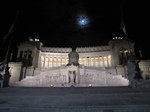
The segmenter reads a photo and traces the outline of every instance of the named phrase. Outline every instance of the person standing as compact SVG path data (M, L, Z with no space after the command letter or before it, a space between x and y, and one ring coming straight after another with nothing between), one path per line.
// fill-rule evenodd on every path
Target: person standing
M1 71L0 69L0 88L3 88L3 84L4 76L4 71Z

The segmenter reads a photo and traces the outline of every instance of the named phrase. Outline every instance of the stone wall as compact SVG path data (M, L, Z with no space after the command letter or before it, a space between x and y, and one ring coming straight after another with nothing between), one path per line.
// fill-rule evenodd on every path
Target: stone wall
M108 74L117 75L117 71L115 67L106 67L106 73ZM121 74L120 73L120 75L121 75Z
M118 75L123 75L121 76L126 77L126 68L124 66L120 65L116 67L117 76Z
M9 83L12 84L20 80L20 76L22 73L22 63L20 62L10 62L9 65L10 69L9 70L11 76L10 79Z
M139 67L142 73L142 77L145 79L150 79L150 60L141 60L139 63Z

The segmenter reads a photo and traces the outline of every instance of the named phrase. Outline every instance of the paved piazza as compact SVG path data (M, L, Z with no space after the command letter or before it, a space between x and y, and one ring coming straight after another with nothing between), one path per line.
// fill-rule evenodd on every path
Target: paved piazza
M150 89L148 88L140 88L118 87L62 87L11 87L8 87L0 89L0 112L150 112Z

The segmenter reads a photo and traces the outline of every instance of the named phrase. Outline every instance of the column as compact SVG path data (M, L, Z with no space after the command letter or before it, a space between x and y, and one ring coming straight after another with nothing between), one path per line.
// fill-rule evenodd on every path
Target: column
M90 59L90 66L92 66L91 56Z
M50 60L50 56L48 56L48 69L50 66L49 67Z
M97 64L98 62L98 67L100 67L100 59L98 55L98 60Z
M101 56L99 56L99 66L102 67L102 65L101 62L102 64L101 60Z
M29 50L28 48L27 52L26 56L27 54L26 59L28 59L29 55Z
M89 66L89 57L87 57L87 66Z
M92 57L90 57L90 66L92 66L93 62L92 61Z
M58 55L56 58L56 66L58 66Z
M41 54L39 52L38 57L38 68L41 68L41 63L42 65L41 58Z
M102 56L102 59L103 67L105 67L104 60L104 56Z
M89 56L89 66L91 66L91 58Z
M86 67L86 57L84 57L84 64Z
M52 67L54 67L54 56L52 56Z
M62 55L60 58L60 67L62 64Z
M108 56L106 56L107 60L107 67L109 67L108 58Z
M43 68L45 68L45 54L44 57Z
M111 55L110 55L109 60L109 64L110 68L112 66L111 62L112 63L111 59Z
M86 62L85 61L86 67L88 65L88 61L86 56L85 60Z
M56 56L54 56L54 67L56 67L56 63L57 59L56 61Z
M66 62L66 58L68 57L64 57L65 59L65 66L67 63Z
M52 57L50 55L49 60L49 67L52 67Z
M95 63L96 59L95 61L95 55L94 57L94 61L93 66L96 67L96 61Z
M124 56L125 58L124 63L128 62L127 61L127 58L126 51L124 51Z

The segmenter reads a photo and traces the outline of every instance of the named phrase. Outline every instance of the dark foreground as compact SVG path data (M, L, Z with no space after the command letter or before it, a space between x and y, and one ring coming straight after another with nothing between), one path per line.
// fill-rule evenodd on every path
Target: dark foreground
M140 88L118 87L91 87L87 88L81 87L69 87L65 88L61 87L60 88L50 87L40 87L8 87L0 89L0 112L150 112L150 88Z

